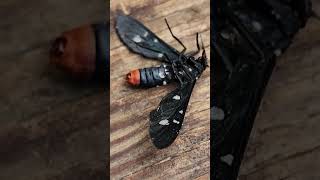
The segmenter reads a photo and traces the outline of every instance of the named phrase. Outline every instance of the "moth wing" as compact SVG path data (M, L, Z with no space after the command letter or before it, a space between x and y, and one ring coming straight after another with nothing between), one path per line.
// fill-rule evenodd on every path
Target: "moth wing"
M141 23L132 17L123 15L119 15L116 20L116 30L121 40L130 50L143 56L148 58L155 59L166 62L170 62L174 59L179 59L179 52L175 49L166 43L158 37Z
M177 88L165 96L160 103L159 107L155 110L150 113L150 126L149 133L151 137L153 143L157 148L161 149L169 146L177 137L182 125L187 108L188 104L195 82L190 82L185 84Z

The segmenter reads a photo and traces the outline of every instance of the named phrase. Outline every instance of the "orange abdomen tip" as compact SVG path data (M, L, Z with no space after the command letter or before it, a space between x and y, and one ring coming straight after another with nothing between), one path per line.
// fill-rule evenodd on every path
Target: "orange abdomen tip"
M136 70L133 70L127 74L127 82L132 85L137 86L140 84L140 72L137 68Z
M65 32L53 42L51 49L51 63L56 65L72 75L73 76L80 79L90 79L93 75L96 69L96 46L94 30L91 25L88 25L70 30Z

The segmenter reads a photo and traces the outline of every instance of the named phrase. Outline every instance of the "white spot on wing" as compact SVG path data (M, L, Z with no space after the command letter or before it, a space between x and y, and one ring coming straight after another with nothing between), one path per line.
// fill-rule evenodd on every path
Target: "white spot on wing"
M172 98L175 100L180 100L180 96L178 95L176 95Z
M262 29L263 28L261 24L257 21L253 21L252 24L252 26L256 32L260 32Z
M192 72L192 69L190 68L189 67L189 71Z
M158 43L158 40L155 38L152 40L156 43Z
M226 32L221 32L220 35L225 39L230 39L230 34Z
M183 114L183 110L180 110L179 113L182 114Z
M167 120L162 120L158 123L161 125L169 125L169 121L166 119Z
M282 16L274 11L273 11L270 13L276 17L276 19L280 19L281 17Z
M282 51L280 49L276 49L274 52L274 53L278 58L282 53Z
M142 40L140 36L139 35L135 35L132 40L137 43L143 42L142 41Z
M163 57L163 54L162 53L158 53L158 57L161 58Z
M173 123L180 124L180 122L174 119L173 118Z
M143 36L146 37L150 34L146 31Z
M165 81L163 81L163 85L167 85L167 82Z
M225 114L223 110L220 108L213 106L211 109L211 118L214 120L223 120L225 118Z
M234 159L233 155L229 154L225 156L223 156L219 159L223 162L224 162L230 166L232 165Z
M165 76L163 72L161 70L159 73L159 77L161 78L165 78Z

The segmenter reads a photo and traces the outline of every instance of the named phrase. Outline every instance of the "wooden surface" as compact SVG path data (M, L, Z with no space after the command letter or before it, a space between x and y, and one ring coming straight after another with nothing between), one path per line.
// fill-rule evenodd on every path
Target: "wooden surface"
M207 68L195 86L187 111L182 129L176 141L168 148L161 150L156 149L152 144L148 133L149 123L149 115L150 111L158 106L162 97L173 89L174 84L162 87L149 89L139 89L128 86L125 81L125 75L132 69L154 66L160 62L143 58L136 54L131 53L119 40L115 32L114 25L114 19L116 11L119 10L131 15L141 21L163 40L179 50L182 49L171 36L164 21L166 17L173 31L185 44L189 50L195 50L196 46L195 42L196 32L200 32L203 38L208 56L210 53L210 13L209 0L201 0L197 1L189 0L156 0L152 1L146 0L112 0L111 5L111 90L110 98L111 102L110 106L111 110L111 130L110 167L111 179L198 179L209 179L209 106L209 94L210 85L209 68Z
M105 1L101 0L92 1L78 0L65 1L61 0L45 0L41 1L33 0L28 1L10 0L0 1L0 85L0 180L31 180L62 179L70 180L91 179L101 179L106 177L106 156L105 152L106 146L107 94L100 85L85 83L78 83L52 68L49 64L48 51L50 42L63 31L85 24L105 20L107 7Z
M77 0L65 1L59 0L29 1L21 6L22 0L0 1L0 84L0 179L28 180L41 179L103 179L105 175L105 159L101 158L105 147L105 126L107 102L106 92L100 86L75 82L64 75L51 69L48 63L48 49L51 40L63 31L84 24L98 21L104 18L106 7L105 2ZM318 180L320 176L319 168L320 164L319 112L320 92L319 60L320 54L320 22L311 18L305 29L299 33L291 47L279 60L268 86L258 115L241 169L239 180L278 180L282 179L297 180ZM158 150L153 147L148 135L148 114L159 102L172 86L144 90L131 88L125 84L124 75L132 69L151 66L159 63L131 53L120 43L113 29L111 29L112 82L111 101L111 172L113 179L139 179L144 178L209 179L209 69L207 69L195 87L181 133L175 143L165 150ZM191 50L194 46L194 33L201 32L209 55L209 1L174 0L164 1L123 0L112 2L111 7L113 14L117 8L131 14L140 20L164 40L175 47L180 48L170 35L162 19L167 17L175 32ZM314 0L315 10L320 13L320 3Z
M320 78L319 74L320 70L320 21L311 18L306 27L296 37L292 45L278 61L268 85L257 117L254 126L242 165L239 180L320 180L320 118L319 114L320 110ZM320 1L313 0L314 10L320 14Z

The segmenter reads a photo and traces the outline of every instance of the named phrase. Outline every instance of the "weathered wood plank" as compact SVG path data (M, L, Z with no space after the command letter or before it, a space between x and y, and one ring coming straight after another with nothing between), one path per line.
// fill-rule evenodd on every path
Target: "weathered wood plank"
M114 19L117 9L130 14L141 21L162 39L178 49L182 49L172 38L164 22L164 18L166 17L175 34L182 40L189 50L195 50L195 36L196 32L200 32L203 38L207 53L210 54L210 9L208 0L195 1L175 0L166 0L152 1L136 0L132 1L126 0L121 1L111 1L111 25L111 87L110 98L111 118L110 122L111 126L110 142L111 144L110 155L111 179L161 179L166 178L185 179L208 178L209 168L209 103L210 73L208 68L198 81L191 98L185 119L183 127L177 140L169 147L163 150L157 150L151 143L148 132L149 124L148 118L150 111L156 107L164 95L174 88L174 85L163 87L148 89L136 89L127 85L125 81L125 76L130 70L143 67L149 67L159 64L159 62L146 59L136 54L130 52L119 40L114 29Z
M267 180L273 180L288 179L292 180L301 179L306 179L315 180L320 178L319 166L320 158L320 138L319 134L320 124L319 108L320 98L320 87L317 85L320 84L319 72L320 68L320 21L311 18L306 27L296 37L293 44L283 56L278 61L266 91L260 110L256 119L241 169L239 179L254 180L258 179ZM315 10L320 14L320 3L317 1L313 1Z

